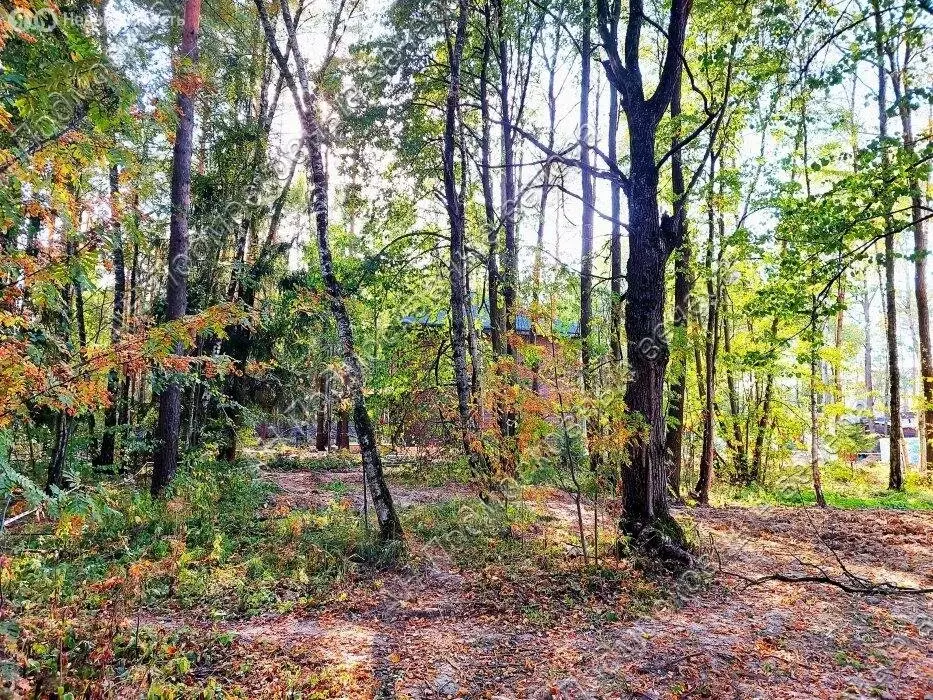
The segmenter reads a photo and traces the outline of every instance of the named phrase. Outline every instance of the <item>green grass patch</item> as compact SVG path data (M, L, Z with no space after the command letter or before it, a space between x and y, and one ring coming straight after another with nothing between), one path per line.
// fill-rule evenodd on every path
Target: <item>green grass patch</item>
M836 462L826 465L822 471L824 495L829 506L842 509L862 509L933 510L933 486L918 472L908 472L905 476L905 488L902 492L887 489L887 465L876 464L853 466ZM802 467L793 472L783 472L767 486L756 486L726 490L722 497L722 502L746 505L775 505L802 506L815 504L815 495L810 478L809 467Z

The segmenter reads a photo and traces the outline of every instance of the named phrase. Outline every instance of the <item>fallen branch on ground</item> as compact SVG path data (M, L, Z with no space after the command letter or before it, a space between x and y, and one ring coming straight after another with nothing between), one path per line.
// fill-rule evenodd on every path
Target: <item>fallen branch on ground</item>
M825 574L813 575L799 575L779 573L754 578L720 568L720 573L737 578L745 582L747 587L758 585L772 581L791 583L814 583L833 586L849 593L869 595L929 594L933 593L933 588L917 588L901 586L887 582L876 583L854 576L851 583L831 577Z

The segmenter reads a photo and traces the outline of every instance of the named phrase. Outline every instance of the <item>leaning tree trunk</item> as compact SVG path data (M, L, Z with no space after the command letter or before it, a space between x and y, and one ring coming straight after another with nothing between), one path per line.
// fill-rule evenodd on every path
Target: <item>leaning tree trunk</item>
M170 321L182 318L187 310L188 235L188 212L190 207L191 167L194 120L194 96L179 89L177 100L178 123L173 151L173 167L171 187L171 211L168 262L166 318ZM170 379L159 396L159 410L151 488L153 495L160 495L173 478L177 469L181 410L181 388L176 380ZM185 0L184 21L180 53L182 58L193 63L197 61L201 0ZM175 349L176 355L183 352L179 345Z
M352 327L344 299L344 292L335 274L329 237L328 184L323 155L323 142L316 98L312 92L297 38L294 21L288 3L281 3L280 9L295 63L298 81L280 49L263 0L255 0L257 8L269 48L292 95L295 107L302 121L303 139L306 146L306 165L313 190L310 201L315 223L315 229L323 283L335 322L345 366L348 389L353 405L353 417L361 453L364 477L371 496L379 525L380 539L385 540L401 539L403 531L384 477L382 463L375 437L375 433L365 401L363 371L356 353Z

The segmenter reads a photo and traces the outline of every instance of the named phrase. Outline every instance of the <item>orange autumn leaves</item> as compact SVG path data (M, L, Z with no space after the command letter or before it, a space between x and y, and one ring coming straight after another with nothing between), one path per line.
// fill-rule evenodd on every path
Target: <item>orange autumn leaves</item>
M34 335L26 329L10 330L22 325L22 317L17 318L8 308L0 309L0 325L5 328L3 341L0 345L0 428L8 426L32 406L44 406L76 415L102 409L113 401L107 390L108 373L113 369L123 376L134 376L149 368L157 367L170 372L188 372L195 366L202 368L209 377L228 370L226 357L182 355L172 354L177 347L192 348L199 334L207 332L222 336L226 327L241 321L244 313L232 306L224 304L210 308L200 313L171 323L141 327L125 334L117 344L87 348L84 352L52 364L44 362L39 348L29 340Z

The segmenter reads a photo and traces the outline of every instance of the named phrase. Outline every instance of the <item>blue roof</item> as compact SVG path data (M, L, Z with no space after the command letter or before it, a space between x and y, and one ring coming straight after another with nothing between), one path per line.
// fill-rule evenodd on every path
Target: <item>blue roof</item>
M433 314L407 315L400 320L404 325L438 326L447 326L447 309L442 309ZM574 321L565 321L558 319L553 322L552 328L555 333L571 337L579 337L579 323ZM525 314L516 314L515 327L517 332L527 334L531 333L531 318ZM492 329L489 315L485 307L478 309L474 306L473 310L474 316L479 316L484 332Z

